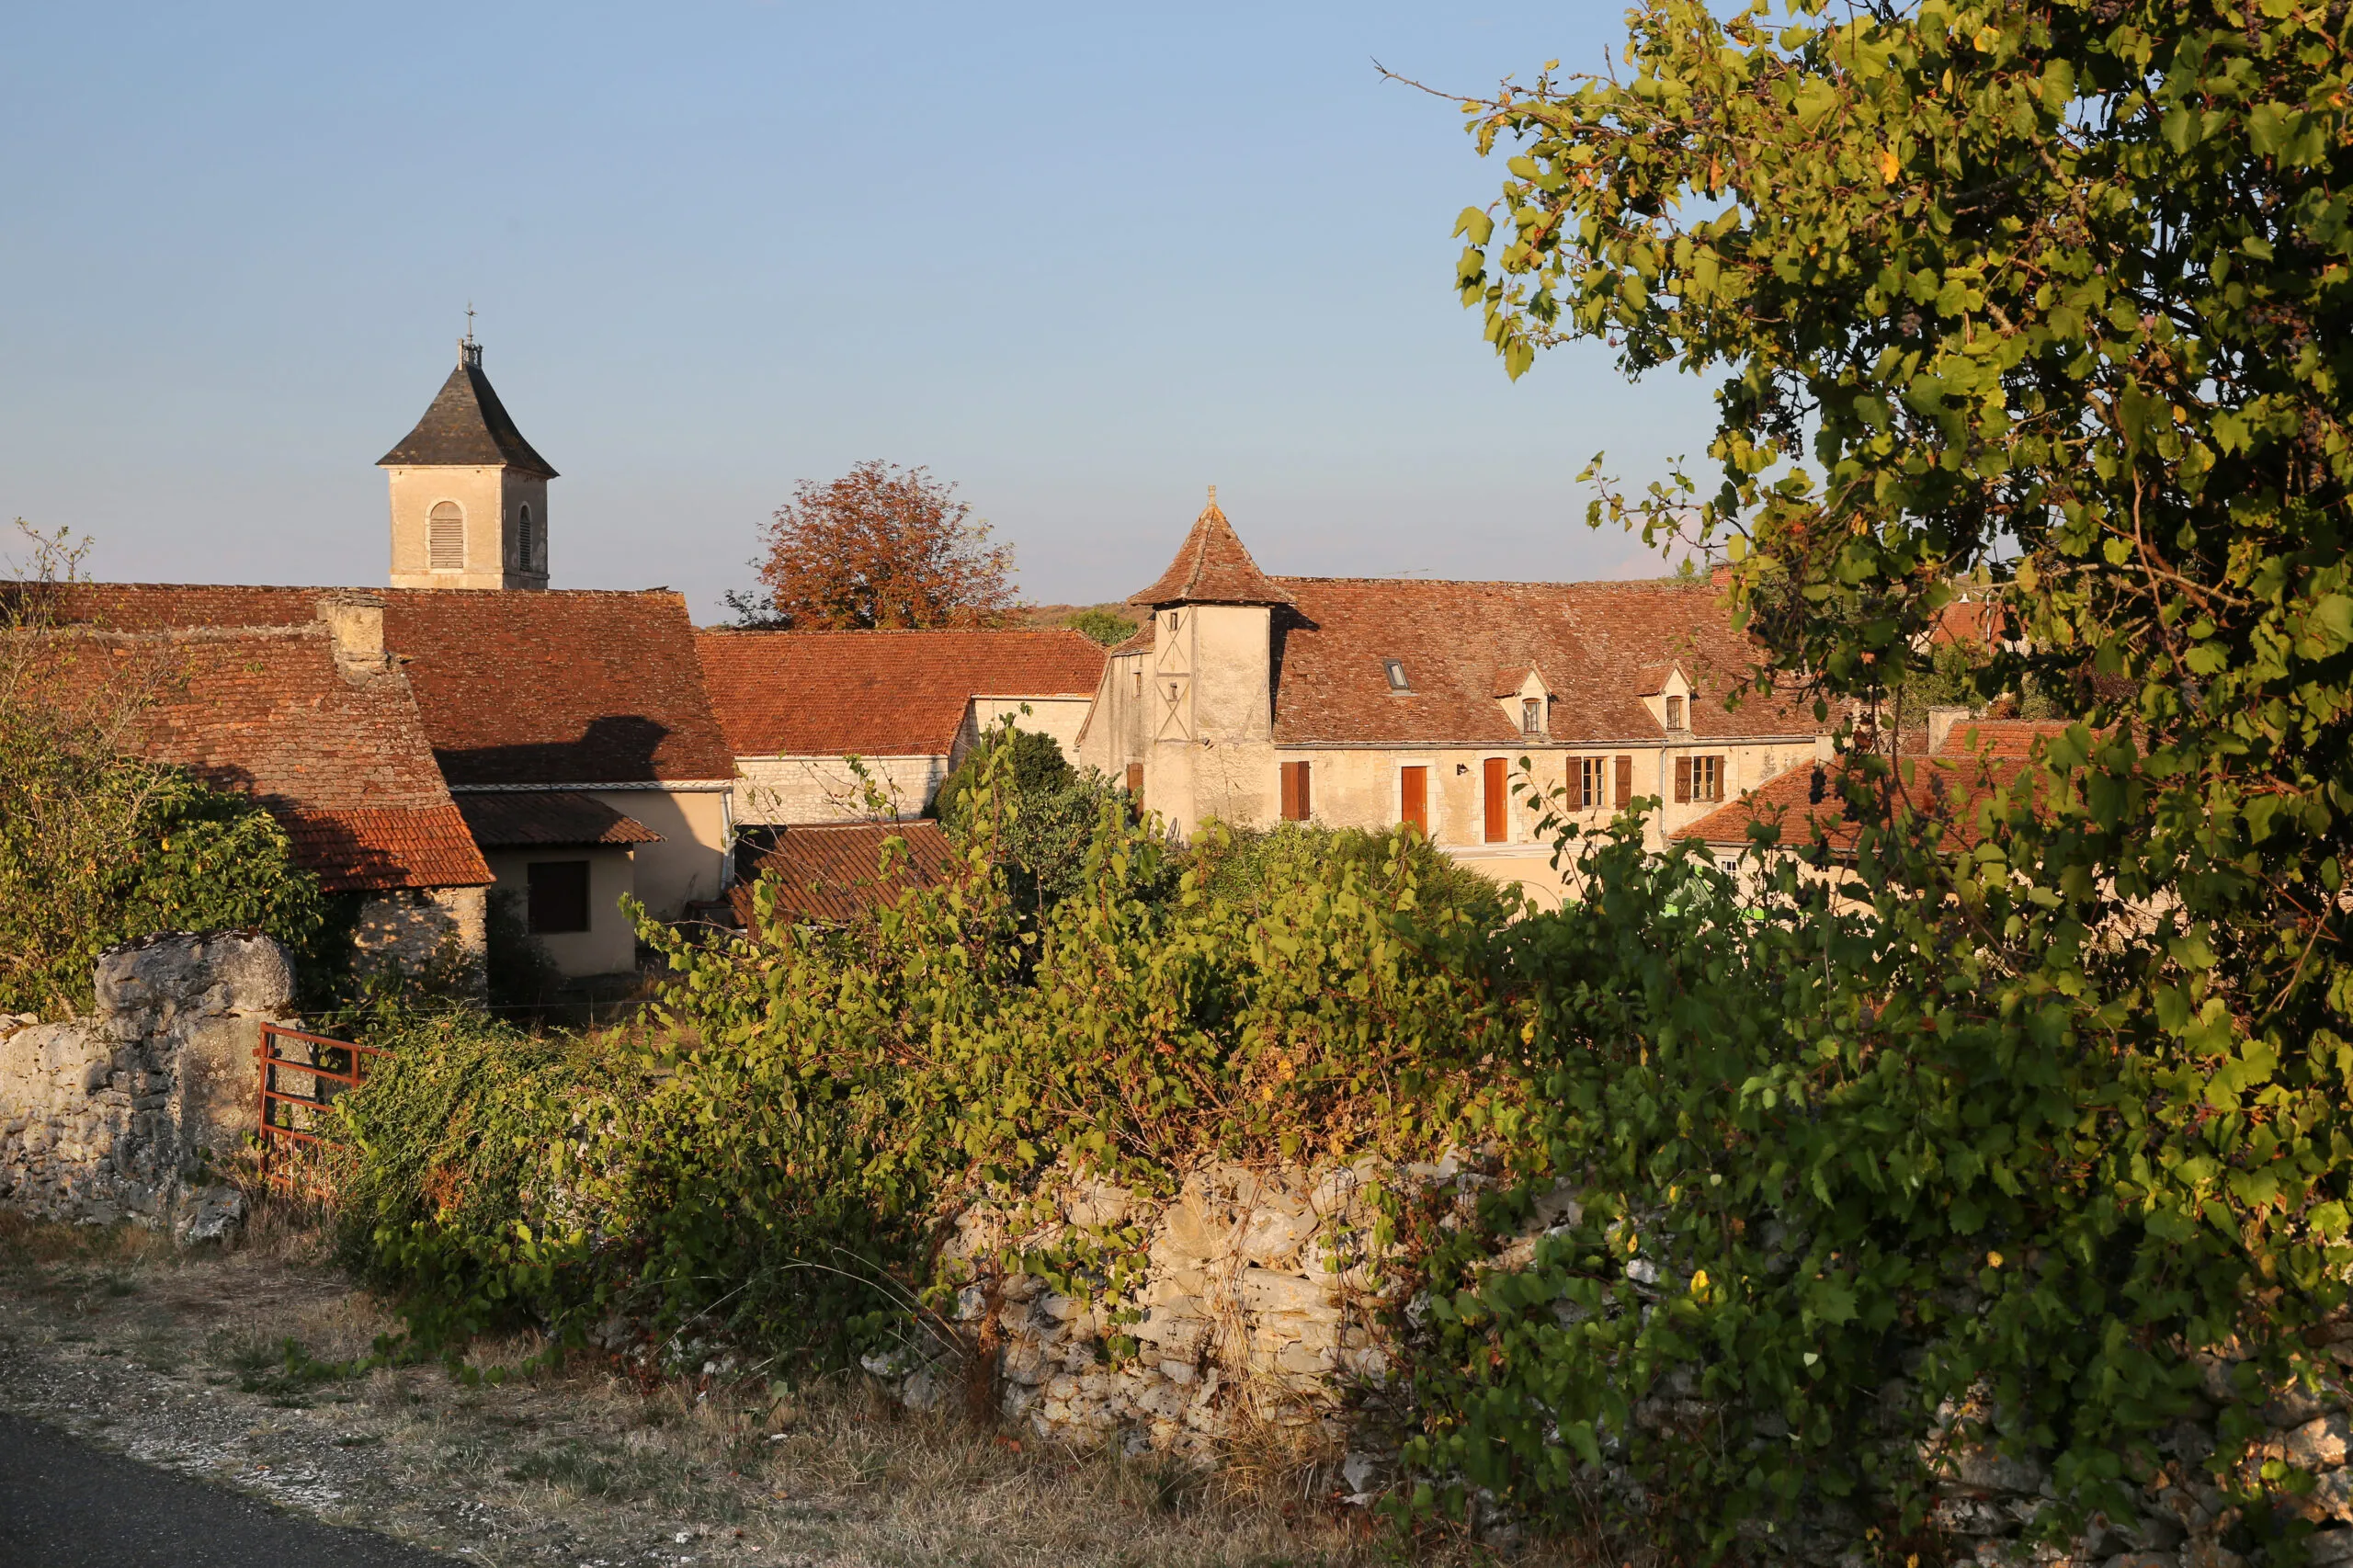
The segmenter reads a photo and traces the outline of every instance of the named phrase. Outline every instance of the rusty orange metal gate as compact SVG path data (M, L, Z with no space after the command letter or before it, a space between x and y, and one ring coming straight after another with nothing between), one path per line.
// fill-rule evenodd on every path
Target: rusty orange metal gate
M281 1191L304 1185L293 1156L304 1147L319 1145L318 1118L341 1092L364 1083L375 1060L391 1054L381 1049L303 1032L264 1022L256 1053L259 1064L258 1152L263 1176Z

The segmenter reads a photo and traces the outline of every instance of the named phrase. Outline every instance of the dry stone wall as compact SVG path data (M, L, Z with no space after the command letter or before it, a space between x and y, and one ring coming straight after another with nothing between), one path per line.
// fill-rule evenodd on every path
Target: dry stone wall
M1407 1353L1418 1311L1373 1253L1376 1183L1425 1198L1451 1192L1456 1221L1468 1218L1483 1176L1453 1159L1427 1165L1265 1171L1213 1164L1193 1171L1165 1201L1086 1179L1050 1184L1022 1213L979 1207L961 1216L945 1260L964 1279L953 1314L955 1331L866 1361L908 1403L925 1408L974 1387L993 1387L1004 1415L1044 1437L1211 1460L1245 1423L1288 1424L1345 1453L1344 1484L1362 1502L1396 1476L1393 1437L1412 1423L1392 1365ZM2246 1391L2231 1354L2204 1357L2205 1403L2165 1436L2132 1510L2056 1542L2042 1539L2055 1494L2048 1469L2033 1460L1940 1444L1938 1422L1912 1438L1939 1483L1935 1523L1959 1560L1997 1568L2257 1568L2290 1561L2287 1531L2309 1531L2298 1547L2313 1568L2353 1567L2353 1321L2331 1343L2309 1345L2307 1376L2284 1387ZM1828 1506L1787 1532L1750 1542L1760 1556L1821 1565L1860 1564L1869 1508ZM1115 1290L1068 1293L1009 1260L1073 1241L1074 1232L1115 1244L1093 1282ZM2237 1485L2267 1501L2251 1511L2218 1484L2207 1463L2229 1407L2257 1419L2265 1434ZM1527 1267L1541 1236L1580 1219L1578 1194L1565 1186L1539 1197L1520 1234L1504 1239L1495 1267ZM1677 1287L1670 1263L1643 1257L1627 1267L1644 1293ZM1692 1404L1671 1391L1636 1404L1636 1421L1666 1420ZM1114 1277L1109 1262L1123 1238L1142 1247L1142 1276ZM2317 1477L2308 1492L2261 1475L2274 1460ZM1479 1511L1491 1533L1509 1533L1511 1521L1490 1506Z
M186 1240L216 1238L235 1223L243 1207L220 1173L256 1124L255 1054L262 1021L291 1022L295 975L285 949L266 936L165 934L109 949L97 960L95 1012L86 1017L44 1025L21 1017L0 1019L0 1204L45 1217L101 1223L122 1220L175 1224Z

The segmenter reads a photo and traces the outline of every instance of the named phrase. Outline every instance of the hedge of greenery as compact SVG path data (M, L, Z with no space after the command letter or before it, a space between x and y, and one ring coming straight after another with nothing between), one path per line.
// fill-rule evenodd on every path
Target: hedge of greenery
M60 746L44 729L10 725L0 713L0 1009L58 1017L91 1006L95 958L108 947L163 930L258 929L290 946L306 980L340 971L347 955L349 914L296 863L283 826L251 799L216 790L175 769Z

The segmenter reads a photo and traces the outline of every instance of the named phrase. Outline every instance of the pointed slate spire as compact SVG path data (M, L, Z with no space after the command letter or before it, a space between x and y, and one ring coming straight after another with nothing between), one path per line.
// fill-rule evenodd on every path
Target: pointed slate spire
M377 466L503 466L552 479L558 473L522 437L482 369L481 346L470 336L460 342L459 362L415 428L381 459Z
M1292 597L1260 571L1216 502L1215 486L1211 486L1208 502L1168 569L1154 585L1131 596L1129 602L1158 608L1185 604L1274 605L1293 603Z

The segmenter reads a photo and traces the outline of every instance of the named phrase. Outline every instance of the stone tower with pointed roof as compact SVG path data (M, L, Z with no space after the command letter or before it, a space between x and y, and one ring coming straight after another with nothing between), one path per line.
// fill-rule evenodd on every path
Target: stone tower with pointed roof
M1259 569L1217 503L1214 486L1169 569L1130 601L1153 611L1152 648L1146 711L1152 758L1153 808L1172 821L1193 823L1211 817L1240 824L1272 818L1274 616L1292 597Z
M557 472L524 439L483 371L481 347L470 335L460 343L459 362L415 428L379 460L389 475L391 512L391 586L407 588L537 589L548 586L547 483Z

